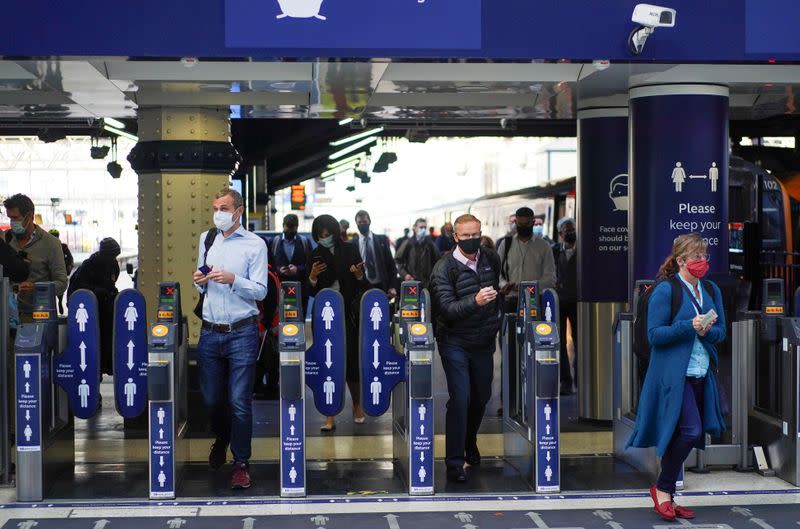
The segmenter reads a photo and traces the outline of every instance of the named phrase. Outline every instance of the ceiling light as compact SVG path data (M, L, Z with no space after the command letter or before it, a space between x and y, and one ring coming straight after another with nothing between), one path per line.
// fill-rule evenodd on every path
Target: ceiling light
M358 150L371 144L377 141L377 137L371 137L360 141L341 150L329 155L329 160L335 160L343 157Z
M103 120L104 124L106 124L119 129L125 129L125 124L122 122L113 118L107 117L106 116Z
M338 123L339 126L343 126L348 124L352 122L353 120L353 118L345 118L341 120Z
M138 137L134 135L119 129L112 127L108 125L104 125L104 130L121 137L123 137L131 140L137 142L139 141Z
M384 127L377 127L379 128L372 129L365 131L343 138L337 140L329 143L329 145L336 147L342 145L371 136L378 134L384 131Z
M92 146L90 149L90 155L92 159L103 159L109 154L110 147L106 145L102 146Z
M44 128L37 131L37 135L40 141L46 143L50 143L65 139L66 135L64 132L48 128Z
M349 157L339 160L328 165L328 169L332 169L338 167L349 164L355 161L361 162L365 157L364 153L362 152Z
M346 167L341 167L334 169L329 170L324 172L319 175L322 180L326 180L335 176L346 173L350 171L353 171L354 167L350 166L344 166Z
M120 178L123 169L121 165L115 161L113 161L107 164L107 171L112 177L116 179Z

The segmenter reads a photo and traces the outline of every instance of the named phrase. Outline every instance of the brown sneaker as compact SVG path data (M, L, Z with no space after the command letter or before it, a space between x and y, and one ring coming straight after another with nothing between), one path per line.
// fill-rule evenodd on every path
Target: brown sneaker
M251 485L251 481L246 463L235 462L231 479L231 488L235 490L240 489L248 489Z

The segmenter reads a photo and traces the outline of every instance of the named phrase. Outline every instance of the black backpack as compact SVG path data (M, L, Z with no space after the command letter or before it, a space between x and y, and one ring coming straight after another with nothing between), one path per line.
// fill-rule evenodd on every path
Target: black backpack
M633 352L638 361L639 386L643 384L647 370L652 346L649 342L648 333L648 323L647 319L649 300L656 287L666 281L671 285L671 309L670 322L672 322L680 309L684 287L679 278L673 276L667 279L660 280L653 284L646 287L639 300L634 318ZM709 281L701 279L700 284L708 293L713 295L714 290Z

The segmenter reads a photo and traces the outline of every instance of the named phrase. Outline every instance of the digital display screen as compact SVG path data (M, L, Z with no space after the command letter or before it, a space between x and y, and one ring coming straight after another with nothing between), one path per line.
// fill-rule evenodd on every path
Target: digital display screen
M406 286L404 293L404 303L416 303L419 299L419 286Z
M733 253L744 253L744 223L729 223L729 251Z

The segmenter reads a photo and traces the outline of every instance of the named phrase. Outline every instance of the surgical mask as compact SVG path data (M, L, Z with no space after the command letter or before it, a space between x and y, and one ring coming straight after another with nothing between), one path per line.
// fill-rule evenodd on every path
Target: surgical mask
M284 233L284 237L285 239L290 241L295 239L297 232L293 230L291 231L285 231Z
M686 267L690 274L698 279L702 279L706 275L709 270L710 266L707 260L702 259L700 260L694 261L687 263Z
M477 253L480 247L481 242L480 238L469 238L471 239L459 240L457 243L462 252L466 255L472 255Z
M369 234L370 228L370 224L368 223L358 223L357 226L358 230L362 235L366 236Z
M521 237L526 238L531 236L533 232L533 227L531 226L517 226L517 234Z
M318 243L322 246L328 249L329 249L333 248L334 244L334 240L332 235L329 235L329 236L321 238L318 239Z
M422 227L417 229L417 238L419 239L423 239L427 234L428 233L427 228Z
M564 242L570 245L575 244L576 240L576 233L574 232L569 232L564 235Z
M234 226L233 213L231 212L219 211L215 211L213 217L213 222L218 230L225 232Z
M536 225L538 226L533 226L533 234L537 236L538 237L542 237L544 233L544 229L542 225Z
M17 236L21 236L25 234L26 230L25 226L24 221L13 221L13 219L10 223L12 233Z

